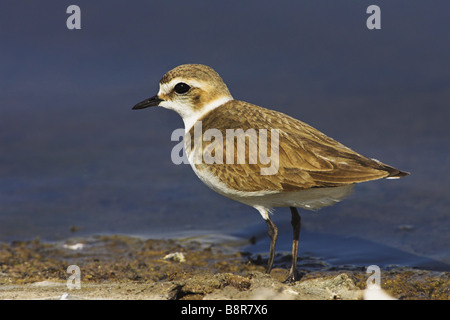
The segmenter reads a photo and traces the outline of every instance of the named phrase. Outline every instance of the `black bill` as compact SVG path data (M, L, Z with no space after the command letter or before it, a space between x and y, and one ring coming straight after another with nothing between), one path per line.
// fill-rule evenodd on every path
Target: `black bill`
M161 99L157 97L159 96L156 95L139 103L135 105L132 109L135 110L142 109L155 106L158 106L161 101L164 101Z

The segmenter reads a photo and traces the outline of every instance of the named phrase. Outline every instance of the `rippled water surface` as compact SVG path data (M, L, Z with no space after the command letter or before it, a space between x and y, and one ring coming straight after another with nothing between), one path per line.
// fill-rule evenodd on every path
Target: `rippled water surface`
M269 251L266 225L256 210L221 197L202 184L188 165L173 165L169 154L175 143L170 138L173 130L182 127L182 121L175 113L161 109L131 111L132 105L157 93L159 79L168 70L182 63L202 63L212 66L220 73L235 98L278 110L304 121L363 154L412 173L404 179L377 181L358 185L349 199L318 212L302 212L301 255L316 256L330 264L387 265L397 264L449 270L450 224L450 127L450 38L448 30L448 6L445 1L378 1L382 16L382 30L367 30L366 25L368 1L326 3L315 1L286 1L281 3L268 1L225 2L175 1L156 4L135 0L132 5L121 1L76 1L82 11L82 30L66 29L66 4L56 4L52 1L12 1L0 4L0 181L0 241L31 239L57 240L73 236L112 233L143 235L150 237L168 237L204 234L252 238L257 242L245 248L256 253ZM291 236L289 209L275 210L274 221L280 228L279 251L290 252Z

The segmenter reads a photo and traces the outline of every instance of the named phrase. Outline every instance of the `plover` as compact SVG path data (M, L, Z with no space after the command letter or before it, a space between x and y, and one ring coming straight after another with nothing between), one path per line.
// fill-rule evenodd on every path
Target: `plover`
M291 222L293 229L292 262L286 282L293 282L298 280L297 266L299 237L301 225L301 218L296 208L315 210L332 205L349 195L353 187L357 183L384 178L399 178L409 174L370 158L361 155L305 123L279 112L234 99L219 74L209 67L201 64L185 64L172 69L163 76L159 83L159 92L154 96L135 105L132 109L140 109L157 106L176 111L182 117L185 128L185 149L192 168L198 177L210 188L222 195L253 207L257 209L267 224L270 241L270 251L266 271L270 274L273 264L278 231L270 216L273 209L277 207L290 207ZM225 136L229 130L240 130L245 133L250 131L264 132L265 136L258 136L259 141L267 139L266 146L270 147L275 143L270 139L275 129L277 134L277 157L276 170L270 174L261 174L261 168L268 165L259 159L252 162L251 145L249 137L244 137L246 161L236 161L236 155L223 162L206 162L201 156L199 161L195 155L210 153L214 139L192 138L199 122L202 135L212 128ZM234 145L223 144L223 155L233 150L238 151Z

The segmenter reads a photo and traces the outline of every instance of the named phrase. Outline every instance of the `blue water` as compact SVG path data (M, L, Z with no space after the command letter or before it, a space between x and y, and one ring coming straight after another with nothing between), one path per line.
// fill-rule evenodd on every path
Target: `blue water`
M444 1L377 1L382 13L382 30L367 30L366 25L368 2L270 1L221 2L175 1L163 3L108 1L76 1L82 12L82 29L69 31L66 26L68 2L40 1L1 2L0 10L0 241L32 239L58 240L74 236L104 233L116 233L159 237L192 234L218 234L257 239L256 243L245 248L253 253L268 252L266 226L256 210L217 195L201 183L188 165L173 165L169 153L177 142L170 141L172 130L182 127L182 121L175 113L161 109L130 111L133 105L157 92L159 79L168 70L182 63L202 63L214 67L227 83L234 97L286 113L310 124L360 153L413 173L404 179L377 181L358 185L350 198L333 207L316 212L303 211L300 255L316 256L333 265L397 264L449 270L450 260L450 176L450 107L450 34L448 30L448 3ZM273 219L280 229L279 252L290 252L291 238L289 209L277 209Z

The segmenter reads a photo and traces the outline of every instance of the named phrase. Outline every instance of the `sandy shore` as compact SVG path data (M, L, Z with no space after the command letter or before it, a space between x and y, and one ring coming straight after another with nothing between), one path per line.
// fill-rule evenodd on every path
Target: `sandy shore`
M311 299L358 299L379 297L380 291L366 291L367 274L365 268L356 267L343 269L329 267L304 269L301 280L293 284L282 284L287 275L287 269L277 267L268 275L264 273L264 260L240 251L226 243L204 243L194 240L149 240L126 236L97 236L86 238L75 238L63 243L47 243L37 240L24 242L0 243L0 299L133 299L186 300L236 299L249 300L281 299L286 300ZM450 273L394 267L381 272L382 298L407 299L450 299ZM71 264L79 267L79 283L75 274L67 274L67 269ZM289 257L278 257L276 261L289 261Z

